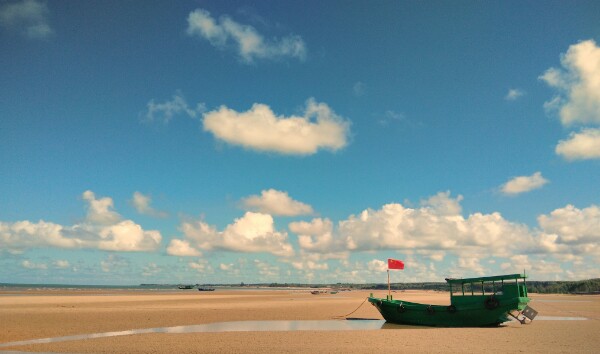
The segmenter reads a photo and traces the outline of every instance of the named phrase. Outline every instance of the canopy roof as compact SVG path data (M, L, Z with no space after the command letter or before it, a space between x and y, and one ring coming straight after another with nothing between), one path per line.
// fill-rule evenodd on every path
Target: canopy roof
M525 279L526 277L525 275L517 274L510 274L508 275L501 275L484 277L470 278L456 278L458 279L450 278L446 278L446 281L450 284L456 284L475 283L488 282L505 280L510 279Z

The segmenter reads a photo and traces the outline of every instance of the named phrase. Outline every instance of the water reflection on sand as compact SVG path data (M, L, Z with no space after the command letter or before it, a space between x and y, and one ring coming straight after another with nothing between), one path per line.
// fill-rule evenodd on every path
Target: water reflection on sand
M349 318L345 320L307 320L285 321L281 320L267 321L242 321L220 322L194 325L138 329L100 333L86 334L28 340L5 343L1 343L0 347L4 347L72 341L140 334L157 333L199 333L232 332L271 331L330 331L363 330L422 328L428 328L387 323L383 320L375 319ZM583 317L537 316L536 320L587 320Z

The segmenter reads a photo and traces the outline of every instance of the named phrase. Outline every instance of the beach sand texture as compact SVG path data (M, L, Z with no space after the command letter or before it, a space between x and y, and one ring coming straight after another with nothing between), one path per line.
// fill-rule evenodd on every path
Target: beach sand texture
M253 331L243 332L189 333L152 333L5 347L0 347L0 351L72 353L327 353L451 352L594 353L600 351L600 296L546 295L530 294L532 301L531 306L539 311L539 316L584 317L588 320L537 320L527 326L512 322L497 328L438 328L397 326L389 329L365 330ZM356 309L372 291L356 291L314 295L307 290L280 291L266 290L217 291L208 293L193 291L167 292L136 292L104 290L35 292L0 293L0 344L26 340L149 328L181 326L230 321L287 320L332 320L337 316L343 316ZM440 292L408 291L393 294L395 298L434 304L448 304L449 294ZM381 319L380 313L366 301L351 317ZM374 295L384 297L385 291L375 291Z

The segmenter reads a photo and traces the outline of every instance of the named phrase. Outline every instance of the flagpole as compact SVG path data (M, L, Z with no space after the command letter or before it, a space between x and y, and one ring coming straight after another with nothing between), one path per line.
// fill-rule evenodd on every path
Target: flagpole
M388 295L391 296L391 292L390 279L390 272L388 268L387 272L388 284Z

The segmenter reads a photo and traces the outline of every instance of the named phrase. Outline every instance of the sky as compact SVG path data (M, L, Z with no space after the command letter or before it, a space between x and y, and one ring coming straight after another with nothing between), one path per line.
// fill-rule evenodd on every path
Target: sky
M74 1L0 0L0 282L79 284L202 283L386 283L387 258L403 260L406 269L391 272L392 282L442 281L446 277L465 277L526 272L531 280L578 280L600 277L600 2L440 1L177 1Z

